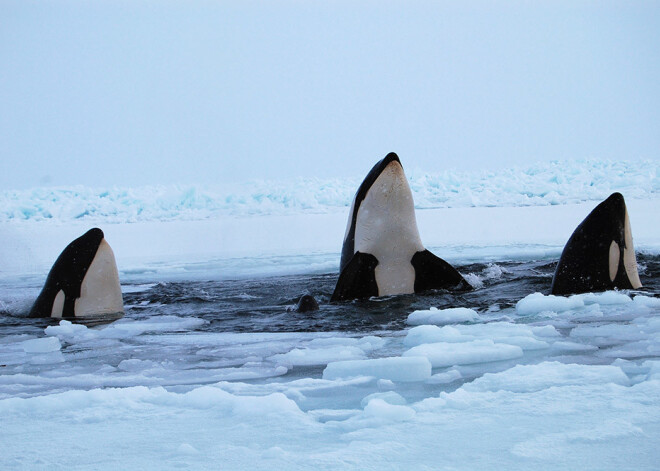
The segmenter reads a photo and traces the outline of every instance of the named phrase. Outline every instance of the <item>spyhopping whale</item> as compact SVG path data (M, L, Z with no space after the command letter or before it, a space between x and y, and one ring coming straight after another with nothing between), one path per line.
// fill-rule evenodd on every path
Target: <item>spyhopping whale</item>
M429 251L423 245L417 227L412 194L399 159L395 153L390 153L373 167L360 186L353 201L344 238L340 264L340 275L331 300L336 301L391 295L418 293L426 290L444 288L472 289L463 277L449 264Z
M48 275L44 287L30 310L30 317L50 317L70 319L102 318L120 318L124 312L122 295L114 253L105 239L102 230L95 227L69 244L58 257Z
M638 273L629 218L624 198L620 193L614 193L595 208L574 231L564 248L553 278L551 293L560 295L617 289L636 289L642 286Z

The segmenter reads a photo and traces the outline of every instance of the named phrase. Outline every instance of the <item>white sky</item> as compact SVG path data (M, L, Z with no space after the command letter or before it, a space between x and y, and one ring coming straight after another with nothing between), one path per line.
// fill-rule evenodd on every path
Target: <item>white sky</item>
M539 160L586 158L631 159L660 158L660 1L470 1L464 2L434 1L138 1L134 0L54 1L0 0L0 189L48 185L130 186L155 183L208 184L263 178L363 176L386 152L397 151L406 168L429 172L520 165Z

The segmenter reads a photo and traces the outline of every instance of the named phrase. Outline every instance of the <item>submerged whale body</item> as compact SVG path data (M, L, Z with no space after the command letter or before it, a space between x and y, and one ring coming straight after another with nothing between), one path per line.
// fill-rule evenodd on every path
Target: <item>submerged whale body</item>
M417 227L412 194L399 159L395 153L390 153L373 167L357 191L350 212L343 244L340 265L340 276L331 300L336 301L392 295L417 293L431 289L447 288L470 289L472 288L451 265L424 248Z
M94 228L72 242L64 249L49 272L46 282L30 311L30 317L49 317L71 319L100 318L120 318L124 312L122 295L114 253L104 238L103 232L99 228Z
M574 231L564 248L553 278L551 293L560 295L617 289L636 289L642 286L638 273L628 213L623 196L619 193L615 193L597 206Z

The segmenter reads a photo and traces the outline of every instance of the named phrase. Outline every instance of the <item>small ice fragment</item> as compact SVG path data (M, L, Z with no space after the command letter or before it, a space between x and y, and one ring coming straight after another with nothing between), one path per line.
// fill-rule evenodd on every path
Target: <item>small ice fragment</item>
M426 383L433 384L448 384L463 378L462 374L456 369L452 369L445 372L436 374L431 377Z
M57 337L47 337L45 338L33 339L22 342L22 346L25 353L47 353L59 351L61 348L61 343Z
M516 303L516 310L519 315L536 315L542 312L562 312L583 307L584 303L583 299L579 296L563 297L564 296L546 295L537 292L529 295Z
M364 409L365 415L373 417L393 421L405 421L414 418L416 414L415 410L407 406L390 404L381 399L373 399L368 403Z
M391 390L396 388L396 384L392 381L387 379L379 379L377 382L378 389L382 391L383 390Z
M411 325L423 325L427 324L438 325L443 325L457 323L478 321L479 318L477 313L473 310L468 308L452 308L440 310L433 308L429 310L419 311L415 311L408 316L407 323Z
M393 405L406 405L407 401L399 394L390 390L389 392L385 392L375 393L369 395L362 399L361 404L363 408L371 401L375 399L379 399Z
M475 340L470 342L456 343L451 343L441 342L428 344L424 344L414 347L403 353L403 357L423 357L428 359L434 367L446 367L450 366L490 362L513 359L518 358L523 356L523 351L519 346L495 343L491 340Z
M323 379L335 379L359 376L371 376L380 379L388 379L394 381L408 382L417 381L423 381L431 376L431 364L425 357L388 357L384 358L361 360L354 360L335 362L328 364L323 373Z

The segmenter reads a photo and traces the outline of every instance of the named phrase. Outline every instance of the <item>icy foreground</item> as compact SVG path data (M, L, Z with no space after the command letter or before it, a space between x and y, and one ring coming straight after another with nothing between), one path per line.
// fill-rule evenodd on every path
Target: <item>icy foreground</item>
M18 334L1 339L0 413L3 418L2 469L110 469L129 465L132 469L338 469L653 469L657 466L660 419L660 299L638 294L612 292L561 298L533 293L500 314L499 321L481 313L470 323L413 326L409 329L364 336L339 333L216 333L195 331L206 321L192 317L164 316L142 320L124 319L104 327L90 328L64 321L46 328L42 335ZM441 319L442 310L429 310L430 319Z

